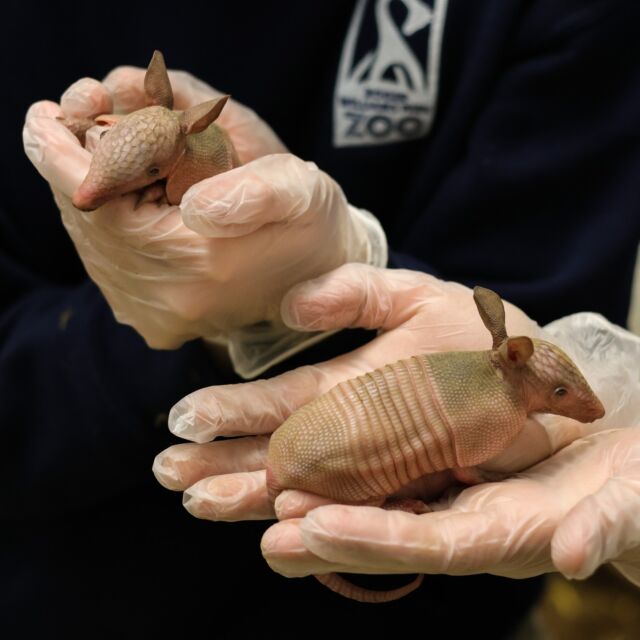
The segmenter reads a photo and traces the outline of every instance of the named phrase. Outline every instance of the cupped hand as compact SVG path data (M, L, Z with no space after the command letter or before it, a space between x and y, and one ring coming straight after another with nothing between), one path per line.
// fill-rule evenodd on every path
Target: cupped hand
M348 261L383 263L386 259L384 234L374 217L349 205L338 184L314 165L288 153L274 132L252 111L231 99L216 122L227 129L243 166L195 184L185 193L180 207L147 203L135 209L137 197L133 194L114 199L93 212L80 212L69 199L88 171L91 155L58 118L66 116L80 119L114 111L122 114L144 106L143 69L121 67L111 72L102 83L85 78L70 86L59 104L47 101L35 103L28 111L23 136L26 153L42 176L50 183L64 223L89 274L106 297L118 321L133 326L153 348L175 348L192 338L202 337L235 343L235 352L241 360L242 342L252 338L250 328L258 325L263 346L280 339L274 353L261 358L262 369L298 340L283 340L279 304L285 292L297 282L313 277ZM220 94L186 72L169 72L177 109L185 109ZM247 376L260 367L245 357L238 371ZM273 336L263 328L273 325Z

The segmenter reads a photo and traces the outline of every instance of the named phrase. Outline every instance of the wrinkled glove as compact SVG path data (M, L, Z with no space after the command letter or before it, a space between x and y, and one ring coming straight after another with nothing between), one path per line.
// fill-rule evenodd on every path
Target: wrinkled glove
M611 562L630 580L640 587L640 428L628 428L603 432L577 440L545 461L511 479L468 488L433 505L435 512L417 515L368 507L323 506L313 510L303 518L284 521L273 526L265 533L262 542L263 554L273 569L289 577L331 572L382 573L443 573L455 575L486 573L515 578L523 578L557 570L569 578L587 578L603 563Z
M133 326L153 348L175 348L198 336L227 347L236 372L248 379L327 334L294 332L282 323L278 310L283 294L294 284L347 262L358 261L378 265L386 264L386 242L383 230L373 215L350 206L338 185L317 167L290 154L270 128L249 109L230 100L217 122L228 131L243 166L193 185L185 194L179 207L148 203L135 210L135 194L112 200L94 212L81 212L72 206L70 197L87 173L91 156L57 118L64 115L79 119L110 112L127 112L144 106L143 69L124 67L112 71L102 83L85 78L70 86L59 104L45 101L33 104L28 113L23 135L25 151L41 175L50 183L65 225L91 278L101 289L119 322ZM186 72L170 72L177 110L183 109L221 95ZM86 137L89 143L97 137L90 131Z
M264 468L269 434L282 424L291 413L338 383L402 358L421 353L456 350L489 349L492 338L480 319L470 289L456 283L444 282L426 274L401 270L385 270L359 265L346 265L325 276L299 285L282 300L282 315L289 326L303 330L331 330L348 327L380 328L382 332L376 339L354 351L319 365L303 367L274 378L240 385L217 386L197 391L179 402L170 413L169 427L177 436L203 443L221 435L252 435L257 437L199 445L188 444L171 447L157 457L153 470L161 483L174 490L184 490L187 509L198 517L228 520L273 517L273 510L267 499ZM499 456L482 465L479 475L510 472L530 466L578 435L583 425L570 419L554 422L551 434L536 420L530 419L515 441ZM543 337L541 329L515 306L506 303L506 325L510 334ZM276 502L279 518L291 517L317 503L319 499L283 492ZM435 495L453 480L450 472L429 476L428 487L420 486L420 495Z

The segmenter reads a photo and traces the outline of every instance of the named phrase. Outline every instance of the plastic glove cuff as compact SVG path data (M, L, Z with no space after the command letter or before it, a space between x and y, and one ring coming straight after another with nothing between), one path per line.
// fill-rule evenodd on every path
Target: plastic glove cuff
M349 204L348 207L355 224L363 229L367 237L367 252L363 262L369 265L383 268L387 266L388 260L388 247L386 235L378 219L368 211L364 209L359 209Z
M295 331L283 325L278 328L268 325L235 332L229 335L228 345L229 355L235 372L244 379L251 379L260 375L270 368L305 349L336 333L336 331L320 332L301 332Z
M229 354L235 372L245 379L255 378L273 366L336 333L336 330L321 332L299 332L282 325L263 324L250 327L232 333L228 336ZM362 261L374 267L386 267L388 259L388 247L385 233L380 223L374 215L367 211L348 205L356 235L365 238L366 251Z

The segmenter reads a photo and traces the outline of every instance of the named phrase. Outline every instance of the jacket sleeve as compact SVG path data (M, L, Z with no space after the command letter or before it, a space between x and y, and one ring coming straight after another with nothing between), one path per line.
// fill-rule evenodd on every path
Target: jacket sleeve
M619 324L626 323L633 271L640 234L640 200L637 187L640 174L640 49L636 32L640 19L640 3L623 0L554 2L543 0L524 4L508 35L488 60L482 61L484 50L471 51L456 86L448 94L466 91L471 83L483 83L484 92L470 90L468 132L458 144L455 162L433 182L437 183L426 201L413 200L417 215L391 253L391 266L417 268L470 285L481 284L492 288L543 323L577 311L598 311ZM460 129L461 114L444 106L431 150L444 158L456 139L449 127Z
M50 267L51 278L37 272L38 257L17 259L18 239L3 248L0 261L0 287L3 291L0 318L0 424L3 458L3 481L0 485L0 517L15 519L59 513L126 492L135 492L135 487L152 479L150 468L154 455L171 441L166 425L168 410L180 397L200 386L226 381L198 340L172 352L150 350L132 328L119 325L93 282L80 276L78 284L62 284L54 262ZM3 231L18 227L4 211L0 211ZM62 265L66 256L61 252L57 258ZM3 245L11 234L3 233Z

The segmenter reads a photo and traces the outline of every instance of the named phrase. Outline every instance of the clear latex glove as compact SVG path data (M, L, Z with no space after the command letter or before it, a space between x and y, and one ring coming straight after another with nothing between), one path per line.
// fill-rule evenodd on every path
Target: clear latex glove
M382 265L386 263L386 239L376 218L349 205L338 185L314 165L289 154L275 134L249 109L231 100L217 121L229 132L243 166L196 184L185 195L179 208L148 203L134 211L135 194L113 200L94 212L81 212L73 207L69 198L88 171L91 155L56 118L64 114L80 118L113 111L126 112L144 106L143 69L124 67L112 71L102 83L85 78L70 86L59 104L45 101L34 104L28 112L23 134L25 151L41 175L50 183L65 225L88 272L104 294L119 322L133 326L153 348L175 348L192 338L203 337L227 346L236 372L250 378L323 335L291 331L280 320L279 307L282 296L293 284L353 260ZM218 93L186 72L170 72L177 110L214 98ZM96 139L97 131L87 133L87 146Z
M335 505L319 507L302 518L279 522L266 532L262 541L262 550L271 568L289 577L338 571L361 573L444 573L454 575L486 573L515 578L523 578L557 570L570 578L587 578L602 564L610 561L636 585L640 583L640 428L629 428L603 432L577 440L545 461L511 479L468 488L433 505L435 512L421 515L372 508Z
M170 413L169 428L179 437L203 443L220 436L245 435L249 438L220 443L176 445L159 454L153 466L160 483L173 490L186 490L185 503L190 513L203 518L229 520L270 517L274 515L266 494L264 463L268 442L263 436L275 430L292 412L342 381L411 355L441 351L491 348L491 337L479 316L470 289L456 283L442 281L426 274L402 270L388 270L353 264L342 267L318 279L298 285L282 300L282 316L289 325L302 330L323 331L349 327L380 328L381 332L376 339L352 352L318 365L299 368L272 379L237 385L220 386L199 390L180 401ZM500 456L484 465L483 472L507 472L527 467L550 454L550 437L536 420L530 420L515 442ZM540 337L542 333L538 326L516 307L506 303L506 325L510 334ZM302 508L295 497L293 505L285 500L286 491L277 502L279 517L290 517ZM429 492L438 493L452 478L444 472L429 478ZM246 460L246 440L259 434L258 457L255 446Z

